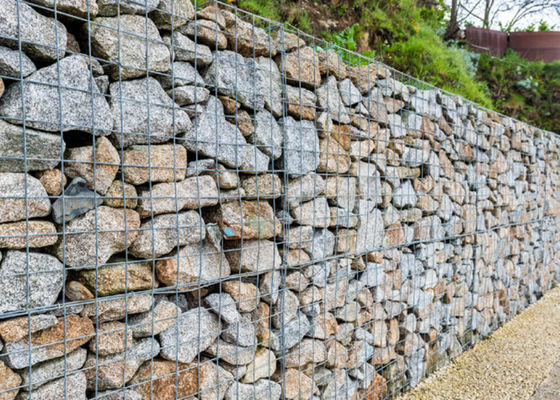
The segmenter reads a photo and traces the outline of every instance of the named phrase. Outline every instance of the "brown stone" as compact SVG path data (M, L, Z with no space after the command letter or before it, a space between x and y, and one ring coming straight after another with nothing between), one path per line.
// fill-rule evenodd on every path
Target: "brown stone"
M255 309L259 303L259 295L260 297L259 289L253 284L235 280L222 282L222 287L225 292L231 295L240 311L243 312L249 312Z
M277 60L278 66L281 72L285 72L287 78L293 80L300 82L304 87L319 87L321 84L321 78L318 53L312 47L303 47L287 54L284 58L284 66L281 60ZM284 71L281 70L285 67Z
M365 400L380 400L385 399L387 392L387 380L381 375L376 373L375 377L373 381L366 391L365 397L359 397Z
M398 245L403 243L405 238L404 235L405 235L404 230L400 222L391 225L385 228L385 246L393 246Z
M143 400L152 400L157 393L157 398L161 400L173 400L179 398L186 398L195 394L198 392L198 369L196 363L187 364L155 359L153 362L147 361L140 367L130 383L139 394Z
M119 298L107 300L100 298L97 299L95 303L90 303L84 306L84 308L81 313L82 316L93 318L100 322L104 322L123 319L126 315L137 314L151 310L153 301L152 295L148 294L135 295L134 293L127 293L126 300L122 294Z
M0 322L0 338L6 343L18 341L27 338L30 332L33 333L47 328L57 323L56 317L49 315L34 315L29 317L25 316L24 317L14 318Z
M269 305L263 302L259 302L256 309L253 314L253 321L255 325L257 338L259 344L266 347L269 347L272 340L273 333L269 327L270 321L270 309Z
M17 388L21 383L22 380L20 376L9 368L0 360L0 400L11 400L15 398L19 390L20 389L15 389L8 391L13 388ZM0 88L0 96L1 94L2 88Z
M329 49L329 50L319 53L320 67L320 72L322 76L327 74L334 76L340 80L346 79L348 75L347 71L346 66L342 60L337 52L333 49Z
M67 298L71 301L82 301L92 299L94 298L94 296L89 289L84 286L81 282L75 281L68 281L65 287L65 294Z
M320 161L316 171L320 172L342 174L347 172L350 166L350 162L349 153L333 138L329 136L329 137L319 140L319 147L320 151L319 158Z
M240 107L240 103L231 98L227 96L221 95L217 96L223 105L224 109L224 113L227 114L231 115L236 114L236 109L237 111Z
M347 367L348 359L348 351L344 345L337 341L329 341L327 344L327 360L326 365L328 368L339 369L344 369Z
M235 115L230 117L226 117L227 121L236 126L245 138L246 137L252 135L254 132L254 127L253 120L250 114L245 110L240 110L235 113Z
M138 195L136 189L133 185L126 183L123 184L122 180L118 180L113 181L107 192L104 200L104 204L110 207L117 208L124 208L126 202L126 208L133 209L137 207L138 201Z
M53 245L57 242L58 237L55 225L49 221L44 221L32 220L28 222L24 221L0 224L0 248L11 249L20 249L29 247L32 248L44 247Z
M276 357L274 353L265 347L259 347L256 352L254 360L247 366L247 371L240 382L245 383L254 383L258 380L262 378L266 378L271 376L276 370Z
M285 255L286 261L286 265L289 267L296 267L310 262L311 260L309 255L302 249L297 249L289 250L285 253L281 248L280 253L282 255L287 254Z
M157 145L140 145L132 146L125 150L123 156L123 175L125 181L134 185L139 185L148 182L167 182L180 181L185 178L187 162L187 155L185 147L178 145L169 144Z
M62 192L62 187L66 186L67 180L66 176L62 174L61 169L51 169L49 170L41 171L38 176L39 176L39 180L43 185L49 196L59 196Z
M293 368L285 370L284 380L281 382L283 386L283 394L286 399L291 399L306 400L310 399L317 390L314 381L303 372Z
M362 65L350 67L348 68L348 72L351 79L355 86L359 89L362 94L365 94L371 90L375 85L377 79L382 79L390 76L390 71L385 67L380 64L374 63L367 65Z

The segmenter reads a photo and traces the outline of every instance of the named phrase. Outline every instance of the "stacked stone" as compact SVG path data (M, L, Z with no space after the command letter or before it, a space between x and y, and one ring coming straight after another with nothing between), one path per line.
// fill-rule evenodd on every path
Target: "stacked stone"
M542 295L560 277L558 216L560 209L560 142L556 136L433 89L421 89L398 80L395 72L380 64L346 66L335 50L317 51L299 36L216 3L196 11L189 0L132 2L122 0L56 1L59 20L52 17L53 2L37 0L31 5L15 0L0 0L0 268L0 399L55 398L156 399L386 399L416 384L428 373L490 333Z

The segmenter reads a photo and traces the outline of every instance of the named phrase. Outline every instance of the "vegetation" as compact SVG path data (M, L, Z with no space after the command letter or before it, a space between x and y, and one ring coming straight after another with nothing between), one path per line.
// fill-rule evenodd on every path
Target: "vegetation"
M317 0L237 0L237 6L267 18L288 23L308 33L323 37L326 41L385 63L407 74L454 93L487 107L521 119L549 130L557 130L560 125L560 62L547 64L524 61L511 51L502 58L495 58L470 52L463 42L455 40L444 41L449 22L443 0L342 0L326 2ZM345 63L352 65L363 62L364 58L340 51L340 55ZM543 22L523 30L550 30L555 28Z

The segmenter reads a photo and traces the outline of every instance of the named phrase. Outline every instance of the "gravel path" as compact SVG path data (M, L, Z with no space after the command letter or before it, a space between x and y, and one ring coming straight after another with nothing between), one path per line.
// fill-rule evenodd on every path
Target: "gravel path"
M539 386L551 373L555 365L560 359L560 288L555 288L546 294L543 298L498 330L488 339L478 344L472 349L462 354L451 364L436 372L420 384L412 391L400 397L399 400L429 400L433 399L458 400L482 399L486 400L531 399Z

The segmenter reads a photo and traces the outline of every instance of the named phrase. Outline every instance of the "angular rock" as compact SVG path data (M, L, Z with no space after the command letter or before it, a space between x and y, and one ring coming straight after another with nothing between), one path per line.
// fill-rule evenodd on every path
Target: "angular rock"
M251 400L255 398L261 398L271 400L279 400L282 393L282 388L278 383L265 379L261 379L253 384L246 384L235 381L232 383L225 395L225 400Z
M283 167L290 176L296 176L305 175L316 170L319 164L319 142L314 124L309 121L297 121L290 117L281 119L280 124L283 128L284 138L284 142Z
M255 346L245 347L230 343L218 338L205 352L215 357L218 357L227 363L237 367L246 365L252 362L255 356Z
M307 365L308 363L317 364L324 363L327 359L327 349L324 341L311 339L303 339L299 345L286 354L284 362L286 368L297 368L302 365Z
M13 368L20 369L45 361L61 357L79 347L89 341L91 337L95 334L95 330L90 319L81 317L74 314L70 314L65 317L58 318L58 322L54 325L44 330L36 332L31 335L31 342L29 343L28 338L6 344L7 360L8 364Z
M318 87L321 83L320 64L317 52L313 48L306 46L286 54L283 58L283 62L279 59L277 59L278 66L288 79L296 81L306 87Z
M196 43L178 31L174 31L172 36L164 36L164 40L169 44L173 43L173 48L176 61L182 61L189 62L197 67L204 67L212 63L213 59L213 55L209 47L200 43Z
M88 189L86 181L80 177L75 177L64 191L64 196L62 196L55 201L52 206L52 213L53 219L57 224L61 224L65 221L68 222L77 217L102 204L103 200L98 194Z
M171 71L166 74L159 75L157 78L161 85L166 90L188 85L205 86L205 82L196 69L188 62L183 62L177 61L172 63Z
M276 352L280 352L283 347L286 350L291 348L298 344L311 328L311 324L305 314L299 312L296 318L285 324L284 329L282 330L275 330L273 333L273 338L271 348Z
M97 4L99 9L98 16L111 17L117 16L120 12L121 15L126 14L139 14L143 15L151 11L157 7L159 3L159 0L147 0L144 2L140 3L133 0L97 0Z
M167 214L155 216L153 220L149 220L140 226L140 231L129 250L132 255L139 258L147 258L160 257L170 252L178 247L193 243L198 243L205 238L206 232L204 222L196 211L191 210L175 214Z
M359 213L359 225L356 238L356 253L369 252L381 247L384 241L384 223L382 214L380 210L376 209L366 214Z
M221 338L227 342L233 344L244 347L252 347L256 346L257 341L256 332L256 328L252 321L246 317L242 317L240 321L232 324L226 324L226 328L222 330L221 334Z
M28 218L44 217L50 213L51 206L46 192L40 181L30 175L23 173L0 173L0 222L7 222L25 220L27 215Z
M27 337L30 333L34 333L41 330L49 328L57 323L57 319L55 316L46 314L40 314L27 317L22 317L10 319L0 322L0 338L6 343L18 341Z
M200 307L188 311L180 315L175 323L159 335L161 343L161 351L160 356L171 361L178 361L184 363L189 363L196 357L198 353L205 350L215 341L219 334L219 322L217 317L205 309Z
M316 197L324 193L326 187L326 183L322 176L314 173L310 173L299 178L293 179L289 181L287 192L287 198L290 209L292 209L300 205L300 203L312 200Z
M402 208L411 207L415 206L417 202L417 197L416 192L413 187L409 180L408 180L394 190L393 195L393 205L398 208Z
M31 252L13 251L7 251L4 255L0 265L0 292L4 295L0 296L0 312L20 311L54 304L62 288L63 282L63 265L54 257L50 255Z
M87 400L86 389L86 375L82 371L68 375L64 377L45 384L31 392L21 392L18 398L26 400L35 398L39 398L47 400L64 398L80 400Z
M198 19L180 27L180 33L187 35L196 42L209 46L212 50L224 50L227 46L227 39L223 32L221 31L219 23L204 19Z
M149 182L167 182L180 181L185 178L187 163L187 158L186 149L182 146L175 145L171 144L167 145L153 145L140 145L129 147L123 154L123 169L122 171L125 181L134 185L138 185Z
M281 276L279 270L274 270L264 274L259 278L260 282L259 286L260 296L261 300L271 305L275 304L277 302L279 294L280 294L279 289L281 281Z
M265 199L272 199L280 197L283 192L283 186L281 178L275 174L262 174L242 178L241 186L245 191L246 197L248 198Z
M80 369L85 363L87 355L87 350L83 348L77 348L76 350L67 353L65 357L61 357L40 363L33 366L32 369L26 368L21 372L23 390L28 391L30 382L32 390L34 391L42 385L52 380L63 377L67 373Z
M249 142L256 144L261 151L268 156L276 160L282 155L283 137L282 130L272 115L272 114L263 110L257 113L255 117L255 124L254 135L249 137Z
M13 85L8 88L0 100L0 114L6 116L8 121L19 125L23 124L23 117L22 110L25 109L25 123L27 127L54 132L78 131L92 132L97 135L107 135L113 127L113 120L106 100L92 81L88 59L80 55L65 57L57 63L41 69L30 75L23 84L23 92L19 85Z
M91 352L100 356L105 356L125 351L133 342L132 330L124 323L116 321L111 321L100 324L97 328L96 334L89 342L89 349Z
M237 310L236 304L233 299L229 294L225 293L215 293L209 295L204 299L204 303L218 316L225 322L229 324L233 324L237 323L241 321L241 316Z
M285 370L285 376L282 382L283 386L283 394L284 398L288 399L309 400L317 390L313 379L307 376L304 372L294 368Z
M105 264L112 255L123 251L133 243L137 235L137 230L140 226L140 219L137 212L130 210L116 209L105 206L99 206L96 210L92 210L81 216L69 222L66 226L66 236L65 241L59 243L56 249L56 255L68 265L77 267L94 266Z
M134 144L152 144L165 142L172 139L173 135L179 135L191 128L192 124L185 111L179 110L156 79L149 77L130 81L113 82L109 87L111 112L115 122L115 131L112 135L113 140L123 148Z
M36 67L29 57L24 52L20 52L16 49L10 49L6 47L0 46L0 75L2 75L15 78L26 77L36 71ZM20 65L20 60L21 62L21 68Z
M330 210L326 197L318 197L313 200L302 204L301 205L290 210L290 214L298 224L303 225L325 228L330 225Z
M347 106L354 106L362 101L362 96L360 92L352 82L350 78L347 78L339 83L338 86L342 102Z
M203 103L207 101L211 92L207 89L202 87L194 86L180 86L167 90L167 94L180 106L185 106L195 104Z
M254 360L248 365L246 373L241 380L242 383L254 383L260 380L260 379L269 377L273 375L276 370L276 357L274 353L268 349L264 347L260 347L256 352Z
M37 248L49 246L55 244L58 239L55 225L49 221L41 221L33 220L28 222L23 221L10 223L0 224L0 248L13 249Z
M264 102L265 108L271 112L278 119L282 114L282 77L276 63L271 59L267 57L259 57L254 60L257 64L264 83L262 87L263 88Z
M179 253L171 258L157 261L155 266L158 279L165 285L184 287L189 287L196 283L201 284L207 282L225 278L230 275L231 271L228 261L221 252L221 249L217 248L213 241L207 237L201 244L199 243L188 244L180 249Z
M198 392L198 381L199 369L195 363L189 364L177 363L173 361L168 361L156 359L154 360L145 362L134 376L130 383L140 395L142 399L152 399L157 393L157 398L163 400L173 400L179 398L188 398Z
M193 5L190 0L163 0L159 2L156 10L151 13L150 16L153 20L158 28L169 30L178 28L194 18L195 11Z
M108 67L111 77L116 80L120 77L122 80L146 76L146 69L157 72L167 72L170 68L170 54L167 46L163 43L155 24L151 20L143 16L129 15L122 15L118 17L112 18L106 17L96 18L93 22L84 24L83 29L91 40L94 56L115 63Z
M52 196L56 196L60 195L64 186L66 186L67 180L65 175L63 175L61 169L51 169L49 170L41 171L38 175L40 181L49 195Z
M152 308L153 300L152 296L149 294L143 294L137 295L133 293L129 293L126 295L121 295L115 299L105 300L100 298L94 303L90 303L85 305L81 313L82 316L95 319L100 323L110 321L123 319L126 316L146 312Z
M337 80L334 76L330 76L325 84L324 84L316 90L318 106L324 108L328 112L330 117L335 121L337 121L343 124L350 124L350 118L339 93Z
M1 0L0 4L0 8L3 12L3 17L0 23L0 45L4 45L14 49L18 49L20 41L23 52L32 58L42 61L56 61L57 57L63 58L66 48L67 32L65 26L60 22L48 17L42 15L37 12L27 4L22 4L15 0Z
M217 88L219 94L225 95L238 100L241 104L250 109L258 111L264 109L264 92L263 87L265 83L262 75L254 60L250 58L245 58L241 55L228 50L224 51L218 51L214 53L214 60L205 73L204 78L208 85Z
M121 160L118 152L107 138L103 137L98 137L95 143L95 152L92 146L87 146L69 149L65 154L64 170L65 175L71 178L80 177L86 181L88 187L102 195L106 193L119 170L119 165Z
M334 254L335 235L327 229L319 229L314 232L313 237L311 243L304 248L304 249L310 256L313 261L320 261Z
M286 85L285 96L286 96L287 108L288 114L292 116L297 120L303 119L306 120L314 120L316 115L316 95L311 91L301 87L295 87ZM323 115L328 116L325 112Z
M267 240L245 240L241 241L235 241L227 242L226 247L226 257L234 273L247 272L261 272L280 267L282 261L275 242Z
M136 338L155 336L168 328L176 321L176 317L181 313L181 309L175 304L165 300L161 300L156 302L156 303L152 310L129 317L128 322L133 335Z
M237 306L241 312L250 312L254 310L259 302L260 295L259 290L255 285L236 280L234 281L228 281L222 283L223 290L227 293L231 295Z

